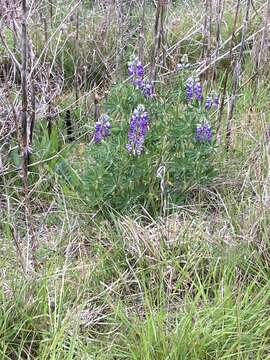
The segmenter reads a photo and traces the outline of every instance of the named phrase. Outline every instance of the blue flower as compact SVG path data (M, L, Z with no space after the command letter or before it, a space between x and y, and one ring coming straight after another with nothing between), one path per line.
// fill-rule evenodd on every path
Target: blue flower
M147 133L149 126L149 119L148 114L145 110L143 105L138 105L136 109L135 109L133 113L130 121L130 125L128 133L128 142L126 146L126 148L128 152L133 154L134 155L140 155L142 151L146 133Z
M153 83L148 81L144 81L143 76L144 78L144 67L141 61L136 57L131 60L128 64L128 74L133 78L132 82L136 89L139 89L145 98L153 97L154 93L154 88Z
M195 98L199 101L201 102L203 98L202 93L202 86L200 82L196 82L196 84L194 86L194 90Z
M135 87L141 90L144 88L145 84L144 80L140 79L139 80L138 78L134 80L133 83Z
M96 144L101 142L104 138L111 135L110 129L111 127L111 125L109 121L109 116L106 114L102 114L98 122L96 122L95 127L94 141Z
M186 98L188 102L191 102L193 98L194 94L194 80L192 78L188 78L186 84Z
M139 61L137 61L136 68L136 73L138 78L142 78L144 74L144 68L141 62Z
M134 65L133 63L129 63L128 66L128 75L130 76L134 76L135 72Z
M128 65L128 72L129 76L135 77L133 76L135 76L140 79L142 79L144 74L144 69L143 65L139 59L137 58L135 58L129 62Z
M148 98L153 96L154 94L154 90L153 83L149 82L145 82L143 88L142 87L142 92L145 98Z
M195 139L200 142L210 142L212 139L212 130L210 126L207 122L203 122L203 123L197 125L195 132Z
M215 95L213 101L213 106L216 111L219 107L219 96L217 95Z
M212 104L212 97L211 96L207 96L205 103L205 108L208 112L211 108Z

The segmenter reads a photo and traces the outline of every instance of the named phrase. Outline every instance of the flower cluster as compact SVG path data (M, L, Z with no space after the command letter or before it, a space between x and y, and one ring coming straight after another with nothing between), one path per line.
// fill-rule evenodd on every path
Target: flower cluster
M189 103L193 101L194 99L201 103L202 103L203 99L203 91L201 83L198 81L195 82L191 77L187 79L186 84L186 98ZM213 109L217 110L219 106L219 96L215 95L208 95L205 100L205 102L204 106L206 111L209 111L213 105Z
M142 80L144 73L144 68L141 62L138 58L133 59L135 60L129 62L128 65L128 72L129 76L136 77L138 78L136 79L140 79Z
M103 138L110 136L111 134L110 130L111 126L111 125L109 121L109 116L106 114L102 114L98 122L96 122L95 128L94 141L96 144L101 142Z
M216 111L217 110L219 106L219 96L215 95L216 96L207 96L205 103L205 108L208 112L210 110L213 105L213 107Z
M212 130L208 122L204 122L202 123L197 125L195 132L195 139L200 142L210 142L212 138Z
M154 92L153 82L148 82L143 80L144 73L144 69L143 64L138 60L140 59L136 58L134 59L128 63L128 73L133 79L133 83L135 87L141 91L145 98L153 97Z
M212 98L211 96L207 96L206 98L205 105L205 110L209 111L211 109L212 105Z
M194 80L192 78L188 78L186 84L186 98L188 102L191 102L193 100L194 94Z
M203 99L202 90L202 86L200 82L198 81L197 81L194 86L194 93L195 99L199 101L200 103Z
M140 155L142 151L146 133L147 133L149 126L149 119L148 114L145 110L144 106L142 105L138 105L136 109L134 111L130 121L130 125L128 133L128 143L126 146L128 152L133 154L134 155Z
M190 102L194 99L195 99L200 102L203 100L202 91L202 86L200 82L198 81L194 82L193 78L188 78L186 84L186 98L188 102Z
M143 82L143 83L139 88L142 92L142 93L146 99L147 98L152 97L154 94L154 88L152 82Z

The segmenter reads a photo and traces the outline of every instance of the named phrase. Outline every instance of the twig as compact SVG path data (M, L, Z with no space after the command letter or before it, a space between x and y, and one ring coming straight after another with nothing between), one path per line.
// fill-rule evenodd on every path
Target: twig
M234 19L233 32L232 30L231 43L229 53L230 64L227 68L226 70L224 83L222 96L221 99L220 107L217 118L217 126L216 135L217 141L219 144L220 140L221 136L220 137L221 122L223 110L224 108L227 85L229 73L229 67L231 66L232 60L233 47L235 35L237 21L239 10L240 4L240 0L238 0L236 11Z
M229 107L228 117L227 121L226 142L226 146L227 150L231 145L232 141L232 121L234 109L235 108L237 92L239 87L239 83L241 71L242 60L244 51L246 35L248 25L251 0L247 0L246 11L242 32L241 39L240 47L240 51L238 59L236 62L234 70L233 79L232 95L230 100Z

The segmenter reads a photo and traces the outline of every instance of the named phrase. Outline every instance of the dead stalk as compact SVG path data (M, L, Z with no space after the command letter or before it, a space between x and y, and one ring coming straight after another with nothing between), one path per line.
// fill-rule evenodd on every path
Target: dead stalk
M151 74L151 79L154 83L156 79L156 66L157 60L159 57L160 50L162 46L162 50L163 64L164 66L166 64L166 60L165 37L165 27L164 25L166 13L166 9L168 4L168 0L159 0L157 4L156 11L154 30L154 37L152 49L151 64L150 68Z
M143 0L142 7L142 14L140 28L139 44L139 48L138 52L140 61L143 63L144 63L144 54L145 36L145 16L146 4L146 0Z
M229 74L232 62L232 57L235 40L235 34L238 16L239 12L240 4L240 0L238 0L234 20L233 31L232 31L230 48L229 53L229 64L226 69L224 81L223 90L221 98L219 111L217 117L217 125L216 134L217 142L220 143L221 139L221 133L220 135L221 127L221 123L223 111L224 109L227 86Z
M75 88L75 96L76 104L78 103L79 97L79 19L80 11L79 7L80 3L80 0L79 0L78 5L76 12L76 26L75 45L75 57L76 55L75 64L75 72L74 76Z
M221 26L223 17L224 9L224 0L218 0L218 2L216 12L216 47L214 56L215 60L219 57L219 51L221 43ZM213 79L214 77L215 79L217 70L216 69L216 62L213 67Z
M26 268L28 268L30 264L35 265L35 244L32 226L32 222L31 205L30 201L29 192L28 170L30 150L29 135L29 127L28 104L28 79L29 43L27 31L27 0L22 0L22 19L21 24L22 30L21 41L22 45L21 52L22 61L21 70L21 100L22 108L21 112L22 132L22 154L23 158L22 165L22 174L24 190L24 198L25 220L27 241L26 264Z
M259 41L259 49L256 48L254 71L253 71L255 75L253 83L253 104L254 104L256 100L256 96L259 85L260 80L262 76L263 71L265 68L266 63L267 65L267 56L269 53L269 49L270 43L269 34L270 12L270 0L268 0L266 9L265 14L264 26L263 33Z
M244 52L246 36L247 31L248 27L250 8L251 4L251 0L246 0L246 11L243 26L241 37L240 49L238 58L235 64L233 75L232 95L230 99L229 105L229 109L227 122L226 141L226 146L227 150L231 145L232 141L232 122L233 116L239 85L241 72L242 62Z

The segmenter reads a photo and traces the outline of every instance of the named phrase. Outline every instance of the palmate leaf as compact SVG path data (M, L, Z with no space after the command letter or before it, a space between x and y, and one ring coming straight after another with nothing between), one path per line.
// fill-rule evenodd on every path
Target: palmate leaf
M212 179L215 173L213 163L215 147L211 142L202 143L195 140L195 130L198 123L204 115L196 103L191 106L183 105L180 95L178 104L176 94L171 99L162 99L157 96L147 100L130 84L114 84L105 105L109 113L112 126L111 131L111 136L105 138L98 144L92 143L88 145L84 155L83 163L85 167L82 179L82 188L79 187L71 172L66 173L66 165L62 165L61 171L66 180L70 184L74 182L77 187L82 189L83 199L87 201L92 208L107 205L119 212L128 212L135 206L143 206L151 213L156 213L161 205L161 180L163 184L163 192L168 198L170 203L177 204L183 202L188 193L188 190L199 184L206 183ZM147 110L150 120L149 130L146 135L141 156L129 154L126 149L129 120L137 104L142 102ZM160 168L165 168L163 179L157 174Z

